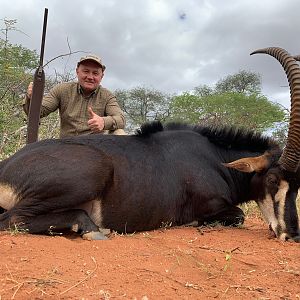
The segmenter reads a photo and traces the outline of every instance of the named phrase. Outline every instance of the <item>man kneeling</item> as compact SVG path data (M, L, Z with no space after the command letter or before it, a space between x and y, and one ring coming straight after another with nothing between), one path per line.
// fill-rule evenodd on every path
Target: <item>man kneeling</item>
M108 90L100 85L102 79L106 68L99 57L95 55L88 55L81 58L77 64L76 72L78 80L77 82L68 82L59 84L52 88L47 95L43 97L40 116L44 117L53 112L59 109L60 119L60 138L79 135L93 133L109 133L121 135L126 134L124 130L125 124L125 118L115 96ZM30 102L32 94L33 83L29 83L23 108L26 114L28 114Z

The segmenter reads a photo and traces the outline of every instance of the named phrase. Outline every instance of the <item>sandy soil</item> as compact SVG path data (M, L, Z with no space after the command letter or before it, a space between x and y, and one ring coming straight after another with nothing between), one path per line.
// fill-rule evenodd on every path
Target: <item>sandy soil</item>
M277 241L270 233L266 225L260 219L247 219L243 228L227 228L223 227L199 228L184 227L159 230L120 236L115 234L107 241L85 241L76 236L43 236L5 232L0 233L0 251L1 255L0 272L0 299L135 299L139 300L164 299L300 299L300 244Z

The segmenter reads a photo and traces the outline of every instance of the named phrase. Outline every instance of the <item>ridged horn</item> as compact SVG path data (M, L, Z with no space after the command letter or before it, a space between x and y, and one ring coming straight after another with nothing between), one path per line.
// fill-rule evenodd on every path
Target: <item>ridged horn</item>
M279 164L286 170L291 172L295 172L297 171L300 158L300 68L295 58L289 54L286 50L276 47L270 47L268 48L260 49L253 52L250 55L259 53L268 54L272 56L278 60L284 69L289 83L291 100L291 109L289 126L287 142L282 154L279 160Z

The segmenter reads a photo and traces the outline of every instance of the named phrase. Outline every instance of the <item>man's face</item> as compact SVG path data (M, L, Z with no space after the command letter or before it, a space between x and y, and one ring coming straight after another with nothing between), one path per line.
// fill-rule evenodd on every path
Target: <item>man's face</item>
M103 77L103 72L101 67L96 63L92 61L85 61L79 65L76 70L78 81L80 85L84 91L85 92L89 93L95 90L99 85Z

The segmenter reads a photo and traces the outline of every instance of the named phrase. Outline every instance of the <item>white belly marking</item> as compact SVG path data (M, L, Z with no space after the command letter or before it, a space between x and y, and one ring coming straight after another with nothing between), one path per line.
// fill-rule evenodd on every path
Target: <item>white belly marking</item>
M18 201L18 199L17 195L15 191L11 186L4 184L0 184L0 206L5 209L8 210L15 206L15 205Z

